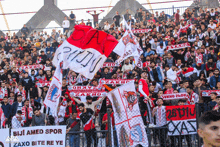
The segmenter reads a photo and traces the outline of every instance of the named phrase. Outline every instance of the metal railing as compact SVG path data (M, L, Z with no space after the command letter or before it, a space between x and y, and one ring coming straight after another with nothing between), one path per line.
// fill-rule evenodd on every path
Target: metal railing
M154 15L157 10L159 14L160 12L164 11L168 18L172 16L173 16L174 12L176 12L178 8L180 10L180 14L183 14L185 10L186 9L190 6L185 6L177 7L174 6L166 8L148 9L149 12L154 12ZM31 28L31 30L40 30L44 29L45 30L58 29L62 29L62 27L49 27L47 28ZM1 30L2 32L7 33L9 31L16 32L21 30L19 29L13 29L9 30ZM90 20L92 23L93 25L93 19L90 19ZM88 20L84 20L85 23L89 21ZM80 20L76 20L76 21L81 22L81 18ZM99 19L99 23L101 20L103 19Z

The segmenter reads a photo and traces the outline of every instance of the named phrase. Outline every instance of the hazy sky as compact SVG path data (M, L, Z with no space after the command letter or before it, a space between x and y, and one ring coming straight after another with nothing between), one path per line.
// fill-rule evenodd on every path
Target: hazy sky
M38 11L43 5L44 4L44 0L1 0L2 5L5 13L9 13L26 12ZM61 9L68 9L81 8L94 7L107 6L111 5L112 6L116 4L119 0L58 0L58 7ZM35 13L30 13L32 14L24 14L6 15L10 30L17 30L21 28L34 14ZM193 3L191 2L193 1L185 1L187 2L170 3L156 4L152 4L153 9L164 8L171 8L173 4L175 7L188 6ZM76 19L79 20L83 18L84 20L87 19L92 19L92 16L85 12L88 10L75 10L74 13L76 15ZM0 30L7 30L7 28L4 20L3 15L0 15ZM107 13L110 9L106 8L102 9L101 8L96 10L105 10L105 12L100 15L100 18L103 18ZM51 22L47 27L59 27L55 22ZM166 1L172 1L170 0L150 0L151 3ZM137 0L138 2L143 3L147 3L147 0ZM64 11L64 13L66 13L69 17L70 11ZM171 10L165 10L165 12L169 13L173 13L172 12ZM145 8L149 9L149 5L144 5ZM46 30L49 32L52 30ZM8 31L4 31L5 34ZM0 14L2 14L1 10Z

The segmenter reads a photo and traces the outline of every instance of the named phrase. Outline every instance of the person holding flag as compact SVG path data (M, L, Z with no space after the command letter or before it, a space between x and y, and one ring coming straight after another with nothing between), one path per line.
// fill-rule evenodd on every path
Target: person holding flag
M87 147L91 147L92 141L92 137L94 140L94 146L97 147L98 142L95 126L93 122L93 118L94 112L92 109L88 108L87 109L83 103L80 103L78 106L81 113L79 114L78 119L80 118L80 120L81 120L83 124L86 137L87 143ZM80 122L78 121L74 121L66 131L66 133L67 133Z

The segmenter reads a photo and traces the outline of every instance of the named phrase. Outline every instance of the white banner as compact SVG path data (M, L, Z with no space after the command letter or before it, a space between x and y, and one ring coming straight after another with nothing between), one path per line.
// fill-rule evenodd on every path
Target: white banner
M188 43L184 43L175 45L167 46L167 50L176 50L185 48L190 47L191 47L189 43L187 42Z
M23 146L36 147L45 147L52 146L61 147L65 147L66 128L66 126L37 126L33 127L25 127L17 129L12 129L10 134L18 138L19 142L17 143L12 143L12 147L19 147Z
M29 69L33 69L44 68L44 65L40 64L36 64L38 65L24 65L19 67L23 70Z
M0 129L0 147L9 147L9 142L5 140L8 138L9 138L9 129Z
M131 33L147 33L152 30L150 29L136 29L131 31L133 32Z
M118 44L117 45L113 51L121 57L116 61L116 63L117 65L121 63L121 62L129 57L133 56L135 60L135 65L136 65L140 68L142 68L142 63L140 58L139 60L141 53L142 55L143 51L140 46L139 43L136 38L132 32L130 33L129 34L127 30L125 33Z
M138 144L144 146L144 147L148 147L148 141L145 129L139 108L138 101L135 88L134 81L132 81L119 87L115 89L108 93L108 97L112 104L113 109L114 113L114 117L116 129L118 140L119 146L123 146L124 147L128 146L133 147L137 146Z
M48 86L49 88L51 81L38 81L40 82L36 82L37 87L41 87Z
M101 90L97 85L97 87L93 86L68 86L68 90L71 91L83 91L94 90L98 90L96 91Z
M188 93L175 93L173 94L164 94L160 97L164 100L169 100L182 99L189 99L189 97Z
M117 66L116 63L112 62L105 62L103 65L103 67L116 67Z
M70 96L73 97L88 96L96 97L100 96L104 96L104 93L106 93L106 91L70 91Z
M101 82L103 84L110 84L108 85L112 84L110 85L114 84L115 86L115 84L122 85L128 83L132 81L134 81L134 79L101 79L100 83Z

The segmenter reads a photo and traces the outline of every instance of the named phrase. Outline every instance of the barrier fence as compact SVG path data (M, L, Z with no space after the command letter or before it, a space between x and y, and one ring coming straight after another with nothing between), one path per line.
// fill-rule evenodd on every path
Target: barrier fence
M116 133L115 127L112 127L111 123L111 119L110 115L111 115L110 109L108 109L107 114L108 125L108 129L105 129L106 126L102 124L102 120L104 113L101 113L94 119L95 129L90 131L84 131L82 122L80 121L81 122L80 126L80 130L68 133L67 134L65 140L66 145L70 145L70 140L73 140L73 142L78 142L80 146L84 147L85 145L86 147L88 142L99 147L117 147L118 145L118 139ZM202 143L202 141L197 134L192 134L182 135L182 130L177 134L173 136L172 135L168 135L169 130L170 132L168 125L161 127L154 127L147 125L145 130L147 135L149 147L175 147L173 146L182 147L201 147ZM206 111L212 110L212 106L208 104L202 103L196 103L196 122L198 122L198 120L201 115L202 114ZM9 125L9 135L11 138L11 128ZM9 143L9 146L12 146L12 143ZM41 129L41 126L38 126L39 129ZM198 127L198 123L197 124L197 129ZM126 134L125 137L126 139Z
M186 6L176 7L174 5L171 7L165 8L149 9L148 10L151 14L153 11L154 15L157 10L159 14L160 13L163 11L164 11L168 18L172 17L175 11L176 12L178 8L180 10L180 14L183 14L185 10L186 9L190 6ZM46 28L28 28L31 30L45 30L58 29L62 29L62 27L48 27ZM20 29L13 29L9 30L0 30L5 33L10 32L8 31L16 32L20 31ZM81 18L80 20L75 20L78 21L80 24L81 20ZM88 20L84 20L85 23L89 21ZM91 22L93 22L93 19L90 19ZM103 19L99 19L99 23L101 20Z

